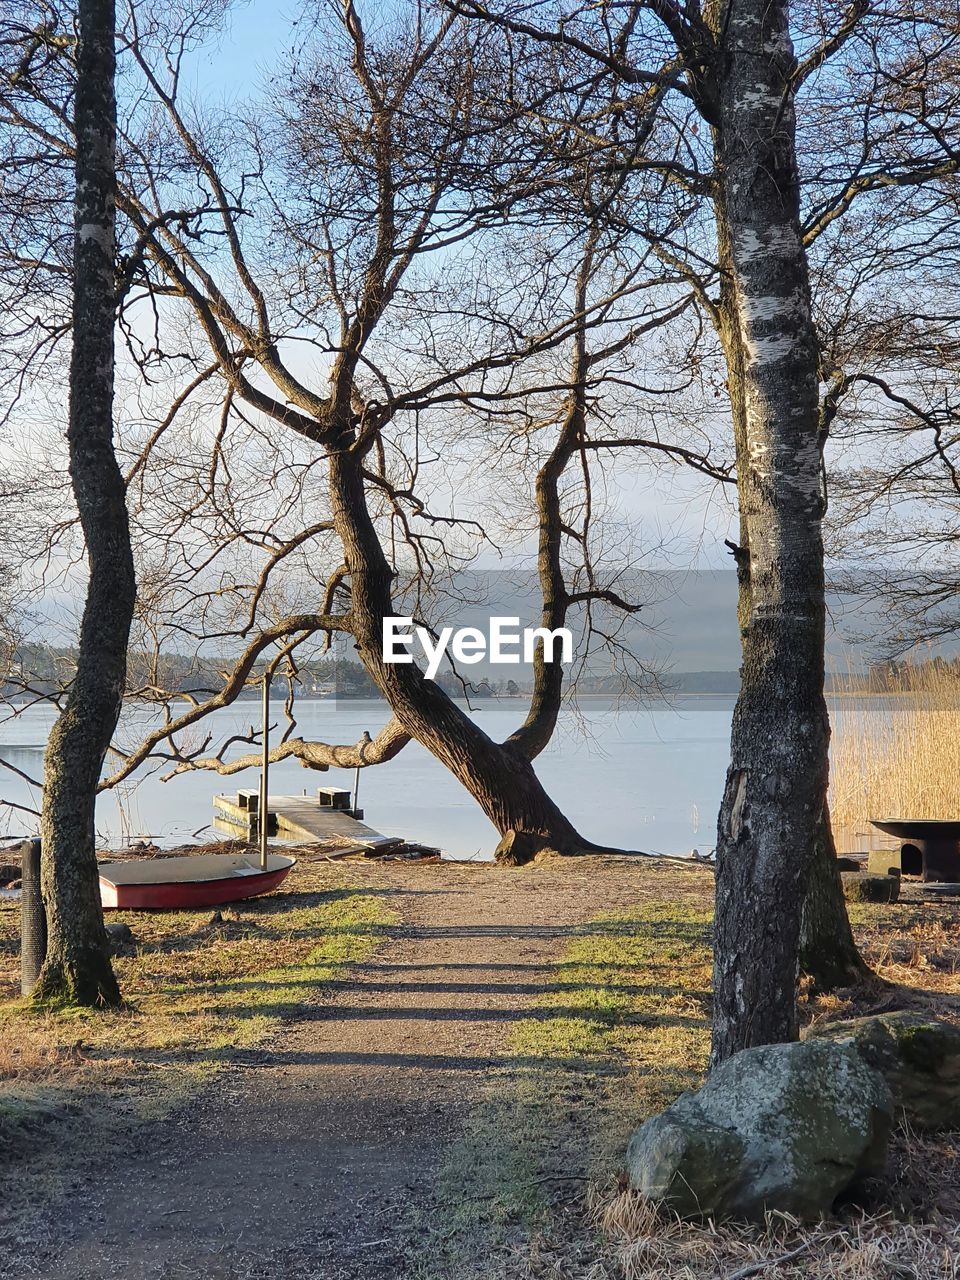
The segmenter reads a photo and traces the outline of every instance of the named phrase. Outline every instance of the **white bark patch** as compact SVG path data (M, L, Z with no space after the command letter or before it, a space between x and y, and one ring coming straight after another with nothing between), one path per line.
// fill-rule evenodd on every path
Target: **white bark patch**
M109 228L99 223L83 223L78 230L78 240L82 243L92 242L98 245L104 252L109 253L112 249L112 236Z
M746 348L749 363L768 365L779 361L787 356L794 350L796 339L792 336L763 338L750 336L749 331L744 333L744 344Z
M770 453L769 447L756 440L750 440L748 448L750 464L752 469L759 478L765 478L772 472L772 468L767 464Z
M820 502L820 450L819 443L815 436L811 435L799 444L794 453L793 469L790 478L790 484L794 492L805 498L812 506Z
M745 328L761 322L782 319L789 319L800 316L802 303L799 293L794 291L784 295L766 295L758 297L741 297L740 302L741 320Z
M778 338L760 338L751 343L751 354L754 359L762 363L775 363L793 352L796 341L792 335Z
M739 838L742 828L743 811L746 803L747 771L740 771L737 783L737 788L731 810L730 821L730 830L731 838L736 842Z
M798 242L794 229L790 224L778 223L763 229L762 238L754 228L744 228L739 231L735 239L738 260L749 260L758 253L765 253L787 251L795 252Z
M772 89L752 88L747 90L734 101L734 109L750 111L756 108L766 107L779 110L782 94Z

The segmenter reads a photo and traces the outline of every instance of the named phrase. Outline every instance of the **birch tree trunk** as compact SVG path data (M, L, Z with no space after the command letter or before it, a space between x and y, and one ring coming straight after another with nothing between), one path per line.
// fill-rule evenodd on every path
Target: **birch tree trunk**
M866 978L870 972L855 943L846 908L826 798L801 906L799 972L811 978L817 991L830 991ZM722 338L729 345L727 353L738 477L743 481L740 487L741 511L740 546L733 547L738 577L738 620L743 636L749 631L752 603L747 495L750 472L750 458L744 399L743 350L736 318L736 299L730 285L735 276L728 231L724 225L720 246L720 259L724 282L720 312L725 319Z
M800 904L807 887L826 799L829 728L823 688L824 586L818 432L818 348L812 319L807 265L799 228L799 192L791 79L796 67L785 0L732 0L717 34L714 137L717 166L717 223L724 277L724 336L734 405L741 405L744 456L739 478L744 564L749 577L749 605L743 612L743 680L732 726L731 759L718 825L713 1063L751 1045L797 1038L796 990L800 939Z
M73 344L70 375L68 442L72 483L87 548L89 579L81 628L77 669L65 706L51 734L46 751L41 825L43 894L48 923L48 953L34 996L86 1005L118 1004L120 995L108 955L99 890L95 850L95 796L103 761L119 717L125 680L127 647L136 591L123 479L113 449L114 331L115 319L115 0L80 0L77 63Z

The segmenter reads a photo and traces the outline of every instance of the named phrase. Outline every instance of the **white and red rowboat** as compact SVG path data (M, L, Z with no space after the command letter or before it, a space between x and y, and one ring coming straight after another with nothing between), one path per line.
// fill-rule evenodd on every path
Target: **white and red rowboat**
M295 864L296 858L273 854L268 855L266 869L261 865L259 855L200 854L187 856L98 864L102 905L106 909L188 909L217 905L261 895L277 887Z

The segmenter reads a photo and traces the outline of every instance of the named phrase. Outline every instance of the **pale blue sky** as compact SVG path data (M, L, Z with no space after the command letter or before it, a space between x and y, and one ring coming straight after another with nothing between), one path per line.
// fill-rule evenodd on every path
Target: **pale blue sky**
M202 87L213 100L232 100L268 90L270 77L285 63L284 55L296 39L295 22L299 6L295 3L275 3L270 0L249 0L235 4L222 35L195 54L194 62L197 87Z

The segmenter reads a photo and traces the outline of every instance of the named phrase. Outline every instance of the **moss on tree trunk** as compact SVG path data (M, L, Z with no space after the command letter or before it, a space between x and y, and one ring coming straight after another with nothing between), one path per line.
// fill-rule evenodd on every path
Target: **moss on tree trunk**
M821 824L803 903L800 942L800 971L811 978L815 989L820 992L828 992L866 979L872 973L857 949L848 917L829 815L825 809Z

